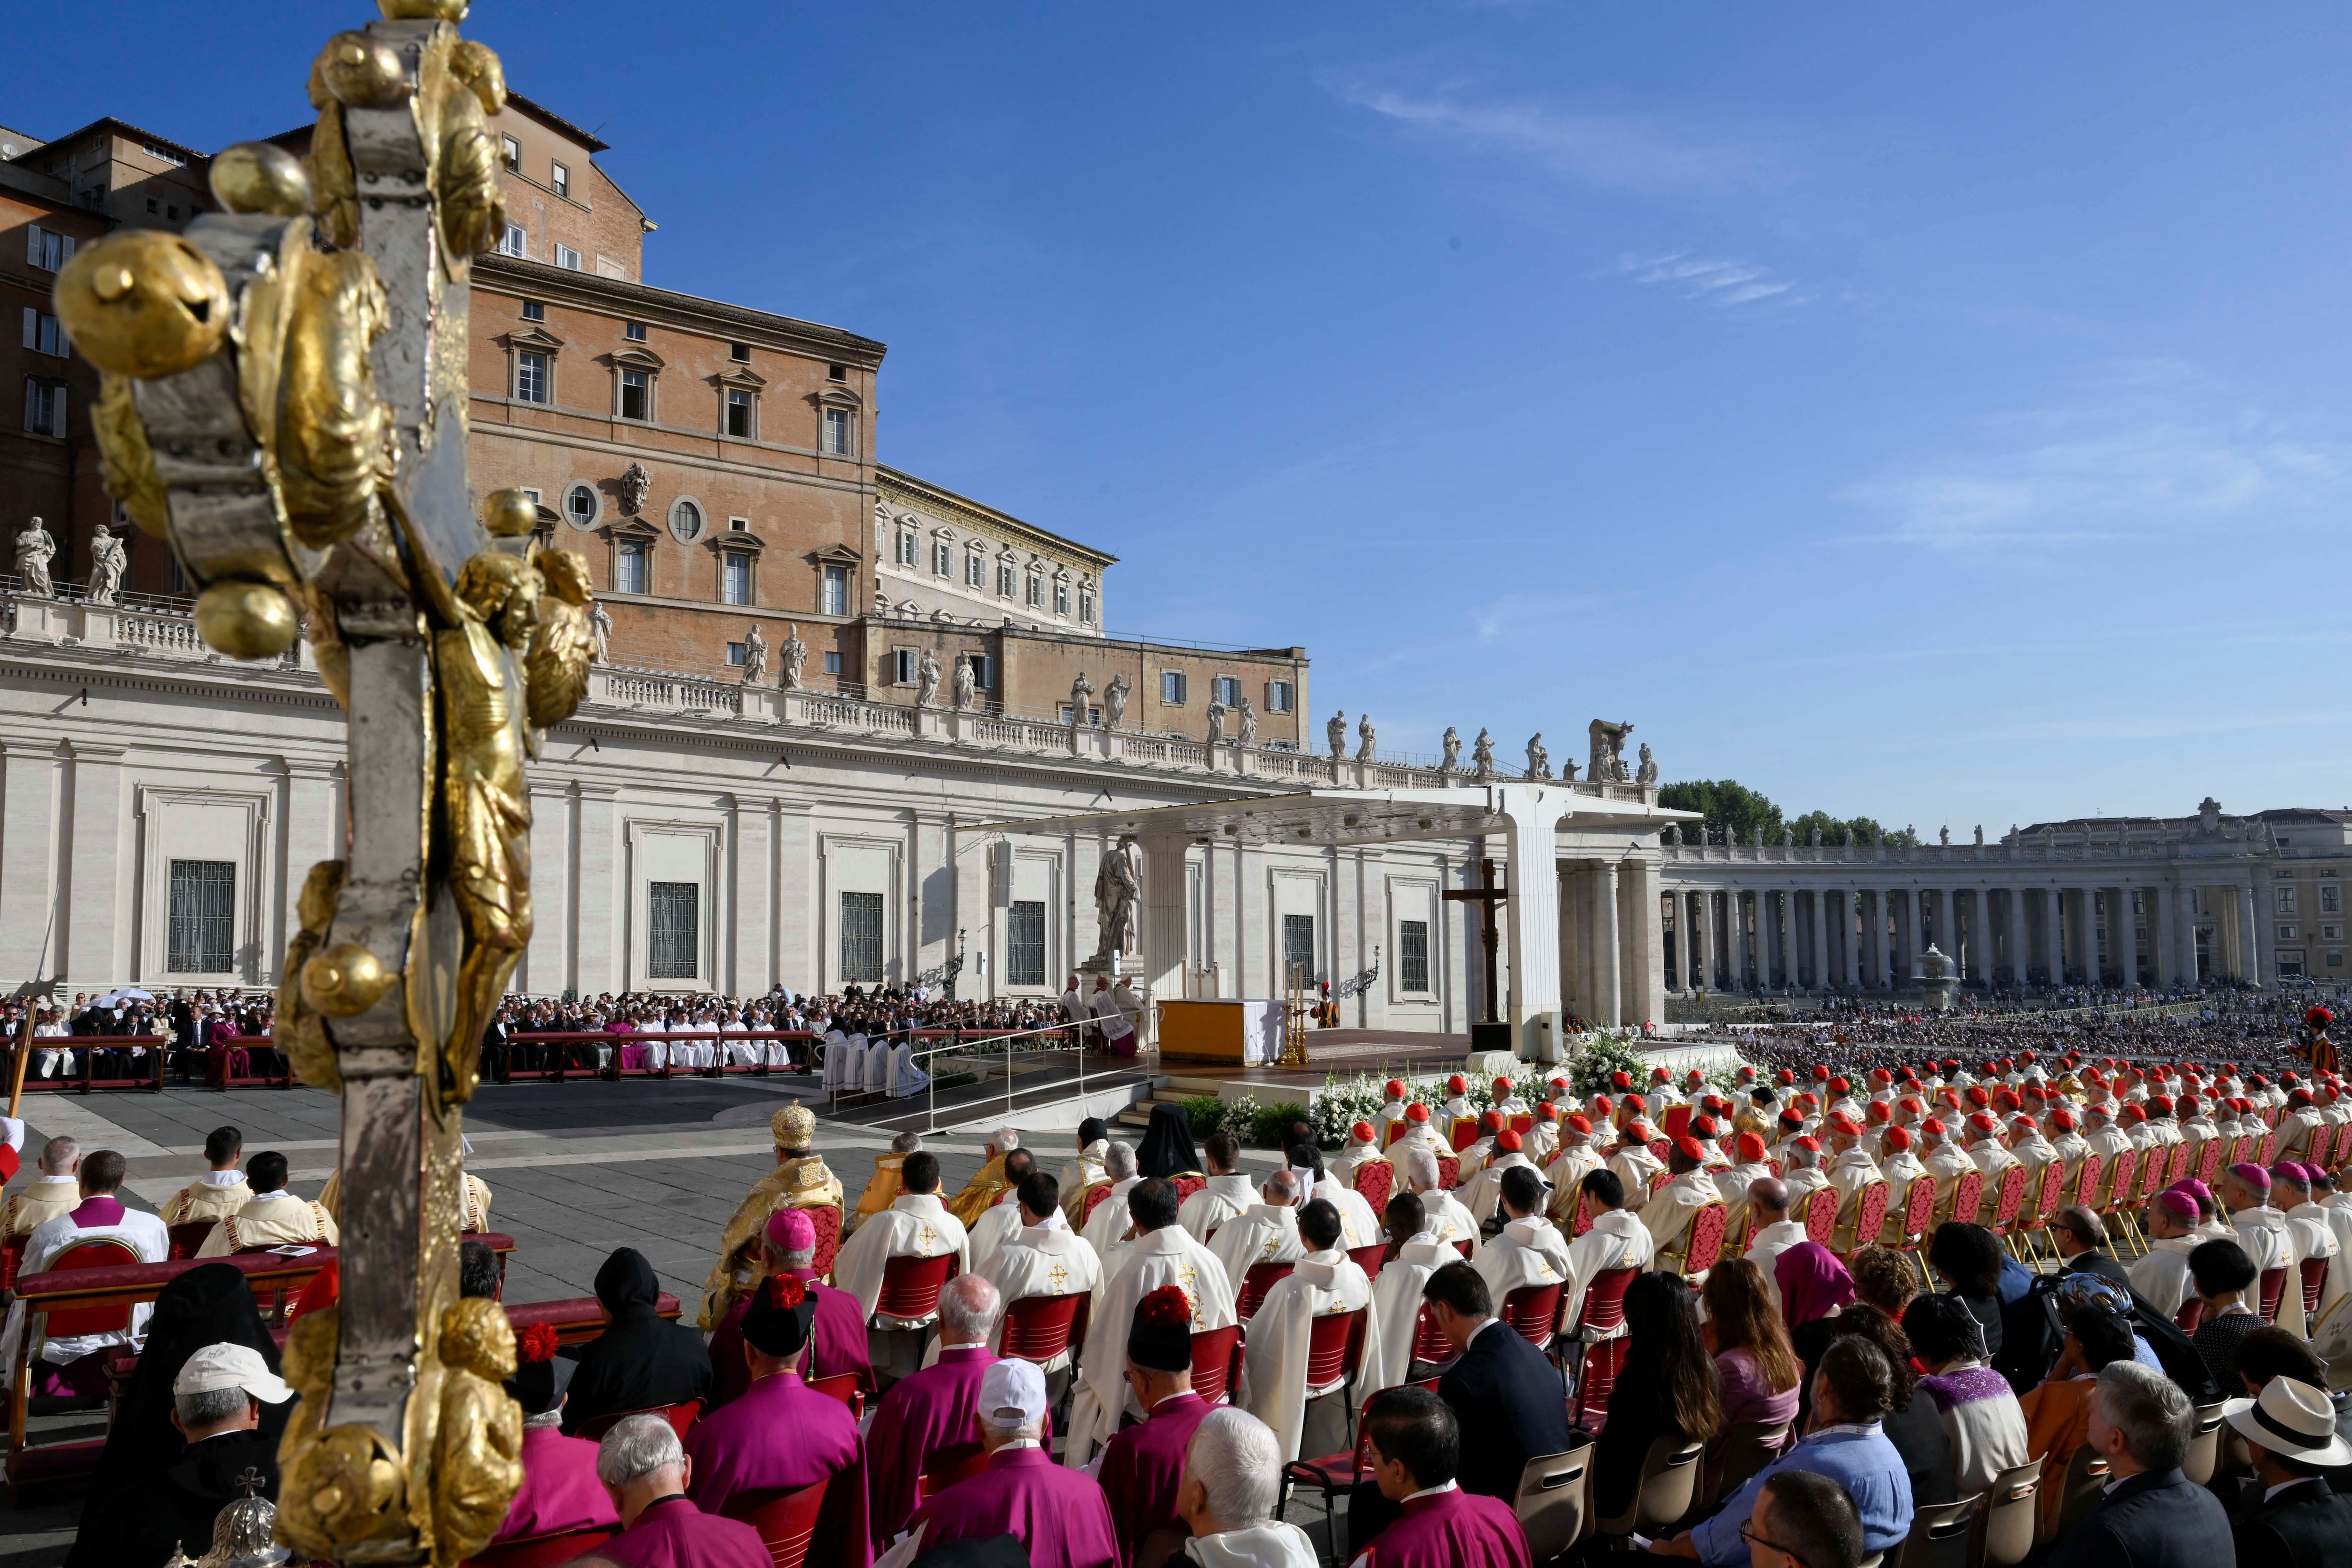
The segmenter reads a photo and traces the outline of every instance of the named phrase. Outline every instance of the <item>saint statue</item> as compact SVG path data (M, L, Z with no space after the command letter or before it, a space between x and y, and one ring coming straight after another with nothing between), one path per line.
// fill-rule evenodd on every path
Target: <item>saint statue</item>
M1124 838L1104 851L1094 885L1099 936L1094 964L1106 967L1117 954L1139 951L1139 879L1134 839Z
M46 532L41 517L33 517L16 538L16 570L20 580L20 591L31 596L46 598L55 597L49 572L49 563L56 552L55 539Z
M1254 745L1258 727L1258 717L1250 700L1244 695L1240 698L1238 707L1239 720L1239 744L1245 748Z
M1228 709L1223 704L1213 699L1207 706L1206 715L1209 726L1207 742L1213 747L1222 744L1224 739L1224 724Z
M1671 821L1667 825L1664 841L1666 844L1678 846L1682 842L1679 823Z
M1560 776L1564 781L1572 782L1576 780L1579 765L1571 758L1563 758L1560 767Z
M1075 678L1071 693L1071 724L1075 727L1085 727L1089 721L1089 713L1094 687L1086 674L1081 670Z
M917 706L927 708L934 706L944 672L933 650L924 649L918 668Z
M1629 777L1622 755L1624 740L1634 727L1631 722L1616 723L1596 719L1589 726L1591 754L1587 775L1589 780L1599 782L1626 782Z
M750 629L745 639L744 684L753 684L761 679L767 667L768 649L764 638L755 623Z
M1122 673L1116 675L1104 690L1106 720L1108 727L1116 728L1122 722L1131 690L1131 685Z
M1489 731L1483 727L1474 743L1473 756L1476 779L1481 783L1491 782L1495 777L1493 747Z
M1327 737L1332 759L1336 762L1345 758L1347 728L1344 710L1336 713L1327 725Z
M593 660L598 663L607 662L610 642L614 628L613 619L600 599L593 604L588 617L593 643Z
M956 663L952 683L953 706L960 711L969 708L972 704L976 692L976 677L971 659L961 656Z
M1457 769L1461 746L1461 740L1456 727L1449 726L1444 732L1442 741L1443 755L1441 766L1444 771L1452 772Z
M1984 830L1981 824L1978 824L1975 828L1974 838L1977 847L1982 847L1985 842Z
M1948 847L1950 841L1950 835L1948 824L1939 828L1939 841L1942 846Z
M1368 713L1360 716L1358 729L1360 739L1360 747L1357 756L1359 761L1370 761L1374 758L1376 751L1376 729Z
M1659 771L1649 745L1643 742L1639 748L1639 763L1634 782L1646 786L1654 785L1658 782Z
M1541 732L1537 732L1527 744L1527 776L1530 779L1549 779L1552 777L1548 750L1541 743Z
M788 623L788 636L780 648L781 675L781 687L787 690L801 689L803 680L803 673L809 652L807 644L798 637L796 623Z
M117 604L126 566L125 546L122 538L112 535L107 526L103 523L97 525L91 543L91 566L87 601L99 605Z
M1793 829L1784 823L1781 840L1781 846L1784 851L1792 849L1794 845L1794 837Z
M1822 829L1817 825L1809 830L1808 842L1811 847L1817 849L1822 844Z

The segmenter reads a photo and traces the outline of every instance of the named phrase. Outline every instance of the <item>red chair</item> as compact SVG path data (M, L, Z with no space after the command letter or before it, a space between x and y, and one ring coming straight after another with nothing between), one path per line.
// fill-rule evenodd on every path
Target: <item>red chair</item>
M1290 1275L1296 1266L1293 1261L1269 1262L1252 1264L1245 1271L1244 1282L1236 1302L1236 1314L1244 1323L1253 1318L1274 1283Z
M824 1511L829 1481L790 1491L768 1490L741 1492L730 1497L719 1511L722 1516L753 1526L767 1547L773 1568L799 1568L809 1560Z
M1923 1175L1910 1182L1897 1222L1897 1235L1885 1244L1895 1250L1914 1253L1924 1239L1932 1220L1936 1196L1936 1178L1931 1175Z
M1571 1423L1580 1426L1587 1412L1605 1410L1629 1343L1623 1335L1594 1341L1593 1336L1620 1330L1624 1322L1623 1294L1632 1279L1642 1270L1628 1268L1601 1270L1587 1291L1575 1333L1588 1341L1571 1410Z
M2197 1166L2199 1179L2210 1188L2217 1186L2225 1152L2224 1140L2218 1137L2205 1139L2198 1150Z
M1451 1364L1457 1355L1452 1344L1436 1324L1424 1302L1417 1315L1414 1340L1410 1354L1410 1363L1421 1364L1441 1369Z
M1728 1226L1728 1210L1726 1205L1718 1202L1703 1206L1693 1216L1687 1226L1682 1271L1685 1278L1694 1278L1712 1269L1722 1256Z
M1591 1230L1592 1223L1588 1195L1580 1190L1571 1223L1571 1237L1580 1237Z
M944 1286L956 1271L956 1260L951 1253L928 1258L903 1255L888 1259L870 1325L882 1331L925 1329L937 1319L938 1300Z
M1394 1167L1386 1161L1371 1160L1360 1164L1352 1174L1352 1186L1377 1216L1384 1213L1393 1191Z
M2267 1168L2275 1164L2282 1135L2274 1129L2262 1138L2256 1162Z
M171 1261L194 1259L217 1222L214 1220L198 1220L168 1227L169 1245L168 1258Z
M2256 1144L2254 1134L2242 1133L2234 1142L2228 1163L2231 1165L2248 1163L2252 1160Z
M2265 1323L2275 1323L2284 1289L2286 1270L2283 1266L2262 1270L2259 1281L2259 1314Z
M25 1232L7 1236L0 1244L0 1288L13 1288L20 1268L30 1233Z
M1506 1124L1507 1129L1519 1134L1523 1140L1531 1134L1536 1120L1532 1113L1518 1113L1507 1117Z
M2176 1184L2189 1175L2195 1153L2187 1141L2174 1145L2169 1159L2166 1185Z
M2137 1173L2138 1150L2126 1148L2114 1155L2105 1175L2105 1200L2097 1209L2103 1218L2127 1229L2126 1210Z
M2137 1207L2142 1207L2155 1200L2167 1184L2168 1165L2178 1145L2168 1146L2155 1146L2148 1150L2143 1161Z
M1004 1358L1028 1360L1043 1367L1056 1362L1083 1342L1091 1301L1090 1292L1075 1292L1059 1295L1028 1297L1015 1301L1006 1312L1000 1353Z
M1243 1332L1237 1325L1196 1332L1191 1336L1192 1365L1192 1388L1205 1403L1215 1405L1226 1402L1228 1390L1236 1378L1243 1350Z
M1977 1223L1983 1193L1984 1178L1980 1171L1971 1171L1962 1175L1955 1185L1952 1214L1956 1221L1970 1224Z
M468 1568L559 1568L607 1542L617 1531L609 1527L591 1527L583 1530L510 1540L486 1547L466 1561Z
M927 1458L918 1479L918 1503L939 1492L979 1474L987 1468L988 1455L982 1443L973 1441L944 1447L934 1450Z
M2104 1166L2103 1156L2093 1154L2084 1155L2077 1173L2072 1201L2076 1206L2096 1210L2099 1181Z
M1848 1255L1865 1246L1875 1244L1885 1225L1889 1201L1887 1184L1882 1180L1870 1182L1863 1187L1856 1200L1857 1214L1853 1231L1853 1243Z
M37 1351L41 1341L126 1331L131 1325L132 1308L125 1304L49 1310L36 1312L37 1336L33 1343ZM137 1265L142 1260L127 1242L111 1239L94 1239L71 1243L50 1260L45 1271L57 1272Z
M1439 1157L1438 1163L1441 1189L1451 1191L1458 1186L1461 1178L1461 1161L1458 1156L1450 1155Z
M1176 1191L1179 1204L1191 1196L1203 1189L1207 1179L1204 1175L1179 1175L1171 1179Z
M620 1421L637 1415L659 1415L668 1421L682 1440L698 1419L703 1408L703 1402L698 1398L676 1406L615 1413L583 1420L576 1435L586 1440L597 1440Z
M814 1229L814 1244L812 1268L820 1280L829 1279L839 1249L842 1227L842 1212L836 1205L806 1209Z
M835 1375L824 1378L809 1381L806 1385L810 1390L838 1401L846 1406L854 1419L862 1416L866 1398L865 1391L859 1385L858 1375L853 1372Z
M2193 1334L2201 1324L2204 1312L2204 1303L2200 1299L2191 1295L2175 1314L2174 1324L2184 1333Z
M1836 1217L1842 1196L1837 1188L1832 1186L1823 1186L1814 1190L1807 1199L1803 1221L1809 1240L1828 1247L1834 1237Z
M2326 1167L2327 1156L2334 1141L2335 1132L2331 1125L2322 1123L2315 1127L2311 1134L2307 1154L2307 1162L2323 1169Z
M1360 1366L1369 1309L1358 1309L1352 1312L1324 1314L1312 1319L1306 1376L1305 1397L1311 1399L1339 1391L1353 1379Z
M1449 1134L1449 1145L1457 1155L1475 1141L1478 1135L1478 1125L1476 1118L1455 1118L1452 1124Z
M1374 1244L1370 1246L1349 1249L1349 1255L1363 1270L1369 1279L1377 1277L1385 1263L1386 1244Z
M1663 1164L1668 1160L1672 1146L1670 1140L1663 1138L1652 1140L1648 1146L1654 1156Z
M1538 1349L1548 1353L1557 1333L1557 1322L1562 1303L1563 1287L1559 1285L1526 1286L1507 1294L1498 1315L1502 1321Z
M1311 1485L1320 1490L1328 1530L1336 1536L1336 1497L1351 1493L1360 1485L1374 1478L1368 1458L1369 1427L1360 1424L1352 1453L1336 1454L1286 1463L1283 1472L1285 1485Z
M1110 1182L1098 1182L1087 1190L1081 1204L1081 1229L1097 1207L1110 1196Z
M2304 1309L2307 1317L2317 1313L2329 1271L2331 1260L2323 1258L2303 1260L2300 1263L2301 1286L2304 1299Z

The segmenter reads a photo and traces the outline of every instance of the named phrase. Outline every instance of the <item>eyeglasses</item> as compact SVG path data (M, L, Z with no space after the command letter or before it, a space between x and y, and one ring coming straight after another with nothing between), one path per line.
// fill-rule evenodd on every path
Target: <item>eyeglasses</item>
M1757 1534L1749 1525L1744 1524L1739 1529L1739 1536L1744 1541L1781 1553L1801 1565L1805 1565L1805 1559L1799 1553L1791 1549Z

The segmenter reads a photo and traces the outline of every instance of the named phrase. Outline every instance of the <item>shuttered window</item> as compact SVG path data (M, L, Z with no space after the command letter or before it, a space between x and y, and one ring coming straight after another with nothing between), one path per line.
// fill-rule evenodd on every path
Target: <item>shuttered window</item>
M222 974L233 968L234 908L236 869L234 862L173 860L170 865L166 970L181 974Z
M1286 915L1281 918L1286 982L1292 968L1302 970L1307 982L1311 985L1318 979L1317 948L1314 916L1310 915Z
M1041 901L1014 901L1010 907L1008 920L1008 940L1007 981L1009 985L1035 987L1046 984L1045 936L1045 904Z
M649 934L647 978L658 980L695 979L698 975L698 883L656 882L649 883L648 915Z
M883 895L878 894L845 892L840 894L841 925L841 979L845 983L867 984L883 980Z
M1429 928L1427 921L1407 920L1399 923L1400 988L1406 993L1425 993L1429 991Z

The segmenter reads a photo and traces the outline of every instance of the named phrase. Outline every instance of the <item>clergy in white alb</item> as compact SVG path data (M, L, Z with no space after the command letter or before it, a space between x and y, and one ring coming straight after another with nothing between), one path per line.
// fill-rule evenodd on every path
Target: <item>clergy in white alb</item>
M1499 1314L1505 1299L1517 1289L1563 1286L1563 1304L1570 1280L1570 1244L1559 1227L1542 1215L1542 1189L1532 1170L1506 1175L1501 1185L1501 1207L1507 1218L1502 1228L1481 1250L1472 1265L1486 1282Z
M1018 1301L1034 1297L1053 1297L1079 1293L1092 1297L1101 1283L1100 1263L1094 1250L1071 1230L1059 1210L1057 1187L1050 1175L1033 1171L1024 1183L1015 1203L1025 1224L1013 1239L999 1249L982 1273L995 1289L1003 1310L990 1333L989 1349L1001 1352L1004 1327ZM1041 1365L1047 1372L1056 1371L1072 1358L1067 1352Z
M1591 1123L1582 1113L1571 1113L1563 1120L1559 1145L1544 1171L1552 1191L1549 1216L1565 1223L1572 1220L1576 1199L1585 1175L1604 1166L1601 1154L1592 1147Z
M81 1200L71 1211L41 1223L28 1237L20 1268L20 1277L41 1273L66 1249L87 1241L113 1240L127 1246L140 1261L157 1264L169 1259L169 1232L156 1215L127 1208L117 1197L126 1173L124 1156L112 1150L99 1150L82 1159L78 1184ZM33 1351L36 1363L66 1369L72 1391L83 1395L104 1394L108 1385L100 1353L135 1343L143 1333L152 1308L142 1303L132 1308L128 1328L45 1340ZM13 1374L19 1342L27 1330L26 1306L21 1298L11 1305L4 1328L0 1328L0 1365ZM40 1392L41 1384L37 1375L31 1390Z
M1507 1130L1496 1136L1495 1155L1460 1188L1459 1201L1467 1211L1475 1226L1483 1229L1497 1207L1503 1175L1511 1169L1526 1169L1541 1174L1523 1152L1521 1134Z
M1735 1141L1738 1160L1727 1168L1710 1173L1727 1210L1727 1242L1735 1240L1743 1235L1748 1217L1748 1189L1756 1181L1771 1177L1772 1170L1765 1156L1765 1147L1761 1135L1749 1132L1738 1134Z
M2347 1274L2352 1272L2338 1256L2338 1243L2325 1209L2314 1200L2309 1175L2300 1162L2284 1162L2274 1167L2273 1203L2284 1212L2294 1238L2299 1267L2318 1259L2326 1260L2315 1312L2324 1314L2347 1290ZM2295 1289L2302 1290L2299 1278Z
M1124 1141L1111 1141L1106 1146L1103 1168L1108 1184L1102 1197L1095 1199L1091 1212L1084 1214L1079 1234L1099 1260L1116 1242L1125 1238L1129 1227L1127 1197L1139 1183L1136 1148Z
M1208 1173L1204 1186L1181 1200L1179 1221L1195 1239L1206 1242L1223 1224L1247 1208L1256 1198L1255 1187L1250 1177L1239 1170L1239 1143L1232 1134L1219 1131L1203 1139L1202 1148Z
M2181 1191L2162 1191L2146 1211L2150 1250L2127 1267L2130 1288L2168 1318L2177 1313L2194 1291L2187 1256L2204 1241L2195 1232L2199 1211L2194 1198Z
M1654 1134L1645 1122L1633 1118L1623 1124L1618 1145L1608 1153L1606 1166L1618 1176L1625 1190L1625 1207L1638 1211L1647 1200L1651 1182L1666 1168L1649 1145Z
M1749 1185L1748 1198L1751 1231L1743 1257L1761 1270L1769 1296L1777 1309L1781 1302L1774 1267L1780 1253L1809 1239L1803 1222L1791 1217L1790 1189L1783 1180L1768 1176Z
M1703 1151L1697 1139L1685 1134L1670 1151L1670 1180L1656 1191L1640 1212L1641 1222L1651 1236L1657 1268L1680 1272L1690 1225L1698 1211L1711 1205L1720 1205L1722 1199L1713 1178L1706 1172Z
M1007 1186L1003 1194L967 1228L968 1255L974 1272L984 1271L998 1250L1016 1237L1025 1224L1019 1204L1019 1187L1035 1169L1034 1156L1026 1150L1015 1148L1007 1152L1000 1167Z
M1070 1410L1070 1427L1063 1460L1070 1468L1085 1468L1097 1448L1116 1434L1129 1406L1127 1345L1137 1303L1152 1290L1171 1283L1183 1290L1193 1309L1192 1333L1235 1325L1234 1297L1221 1262L1176 1222L1177 1201L1173 1183L1157 1179L1144 1182L1130 1196L1130 1219L1140 1234L1118 1250L1094 1297Z
M1616 1269L1647 1270L1653 1258L1651 1238L1638 1215L1622 1207L1622 1188L1613 1173L1603 1170L1588 1175L1585 1185L1592 1228L1567 1245L1566 1282L1560 1322L1572 1329L1580 1321L1584 1295L1601 1272Z
M1366 1341L1367 1374L1373 1388L1394 1386L1405 1382L1418 1330L1423 1289L1431 1274L1448 1263L1461 1260L1457 1252L1426 1230L1420 1230L1399 1246L1396 1257L1386 1263L1373 1282L1373 1301L1381 1329L1379 1338ZM1410 1194L1402 1194L1391 1202L1391 1213L1400 1203L1419 1204Z
M953 1257L955 1273L971 1271L966 1228L946 1208L939 1196L940 1168L936 1155L924 1151L908 1155L901 1168L902 1191L888 1208L869 1217L842 1246L834 1269L835 1286L859 1301L861 1311L869 1320L876 1312L889 1260L905 1255L919 1258Z
M236 1212L217 1221L197 1251L200 1258L217 1258L264 1247L339 1245L341 1232L325 1204L301 1199L287 1190L289 1162L282 1153L266 1150L252 1156L247 1163L247 1178L253 1194Z
M1276 1171L1260 1188L1260 1201L1224 1224L1208 1245L1237 1294L1244 1289L1249 1270L1257 1265L1294 1261L1307 1251L1297 1231L1297 1176L1287 1168Z
M2290 1227L2284 1212L2271 1205L2271 1173L2257 1165L2242 1164L2230 1167L2222 1183L2221 1199L2231 1212L2233 1235L2260 1273L2284 1270L2275 1324L2301 1337L2304 1319L2294 1228ZM2254 1291L2249 1292L2249 1305L2258 1305L2259 1278Z
M1381 1240L1380 1222L1367 1199L1328 1174L1319 1152L1311 1142L1290 1145L1286 1151L1286 1159L1295 1177L1298 1179L1302 1203L1318 1199L1331 1203L1340 1215L1342 1230L1340 1247L1345 1250L1375 1245Z
M1381 1156L1375 1143L1372 1124L1368 1121L1358 1121L1351 1125L1347 1143L1339 1152L1329 1158L1326 1165L1327 1174L1344 1186L1352 1186L1354 1175L1359 1166L1380 1160Z
M1484 1243L1477 1222L1452 1193L1439 1187L1440 1170L1434 1159L1424 1151L1415 1150L1407 1159L1403 1170L1406 1188L1421 1197L1426 1213L1425 1227L1449 1246L1466 1247L1461 1255L1474 1259Z
M1088 1187L1105 1179L1103 1163L1108 1142L1108 1124L1098 1118L1090 1117L1081 1121L1077 1132L1078 1156L1065 1166L1057 1176L1066 1218L1075 1226L1081 1221L1079 1207Z
M1365 1346L1376 1343L1380 1331L1371 1304L1371 1287L1362 1270L1339 1248L1341 1224L1337 1210L1325 1200L1311 1200L1299 1214L1299 1230L1311 1248L1286 1277L1273 1287L1251 1323L1246 1337L1241 1405L1274 1430L1286 1463L1299 1458L1308 1399L1342 1398L1353 1408L1373 1390L1364 1360L1360 1359L1354 1379L1316 1388L1307 1382L1312 1331L1318 1318L1362 1311ZM1343 1441L1348 1427L1343 1418L1335 1426Z

